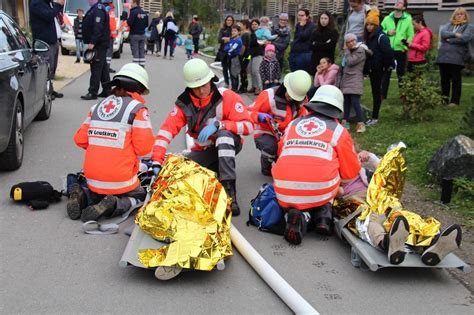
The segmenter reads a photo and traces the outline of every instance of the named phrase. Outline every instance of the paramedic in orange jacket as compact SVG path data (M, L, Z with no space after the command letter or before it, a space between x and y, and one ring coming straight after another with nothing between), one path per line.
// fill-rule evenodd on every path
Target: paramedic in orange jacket
M113 88L112 95L92 107L86 119L74 136L75 143L80 147L86 150L84 164L84 174L87 180L87 189L82 189L77 183L72 186L67 206L67 212L70 218L74 220L81 218L84 222L97 219L103 216L115 216L120 215L139 202L144 200L146 193L141 186L137 176L139 165L139 157L150 153L153 148L154 136L147 109L143 104L144 100L139 94L148 94L149 81L147 71L137 64L130 63L123 66L108 85Z
M232 215L239 215L240 211L237 201L235 184L236 180L235 161L235 155L241 151L243 139L241 137L252 133L254 128L249 114L244 103L239 95L230 90L216 87L214 83L216 78L213 72L202 59L192 59L183 66L184 78L187 88L177 99L174 108L161 127L156 137L152 159L156 167L154 173L158 173L163 162L168 145L184 126L188 126L188 135L193 138L194 145L187 157L205 167L218 172L219 178L225 189L232 199Z
M251 116L255 124L255 129L254 138L257 149L261 151L261 173L267 176L271 176L271 168L277 157L278 140L275 134L277 131L272 129L270 119L275 122L279 132L282 134L289 123L297 117L305 115L308 111L302 105L306 103L307 99L306 95L312 84L311 79L308 73L302 70L299 70L285 75L283 84L277 87L273 87L263 91L259 94L252 105L250 105Z
M334 86L324 85L319 88L309 103L305 105L309 112L307 116L300 117L290 123L285 132L279 144L280 145L278 159L272 170L276 195L279 204L287 210L287 221L284 236L287 241L294 244L300 244L307 227L310 221L317 233L329 235L332 233L332 200L336 196L341 180L350 180L356 177L359 173L361 166L354 148L352 139L349 133L337 120L343 112L343 96L340 90Z

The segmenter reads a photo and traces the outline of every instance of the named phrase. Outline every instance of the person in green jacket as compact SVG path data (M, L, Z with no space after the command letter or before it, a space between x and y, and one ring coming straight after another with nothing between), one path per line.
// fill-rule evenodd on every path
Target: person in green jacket
M394 57L396 61L396 69L399 86L405 73L407 61L408 46L408 42L411 42L414 36L414 28L412 22L412 16L406 11L407 7L407 0L398 0L395 4L394 11L384 18L381 24L383 31L388 35L392 49L394 50ZM391 72L391 68L382 76L382 96L385 100L387 97L389 87Z

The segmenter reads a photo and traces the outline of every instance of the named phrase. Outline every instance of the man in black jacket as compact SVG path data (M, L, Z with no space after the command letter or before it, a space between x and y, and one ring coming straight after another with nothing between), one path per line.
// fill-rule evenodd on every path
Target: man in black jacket
M130 28L130 44L134 63L137 63L143 67L145 67L145 31L148 26L148 16L143 10L140 6L140 0L133 0L131 6L130 15L127 21Z
M189 24L188 28L188 32L191 36L192 34L194 49L194 55L197 55L199 51L199 42L200 34L201 34L203 30L202 26L199 21L198 15L194 15L191 23Z
M52 84L56 72L58 52L59 48L57 28L56 23L60 23L56 19L59 13L63 11L64 0L32 0L30 4L30 25L31 25L33 40L37 39L46 42L49 46L49 51L40 54L49 62L49 78ZM62 98L64 94L54 91L53 86L51 85L52 91L52 97Z
M87 94L80 97L85 100L90 100L97 99L100 84L102 83L103 91L99 96L107 96L110 94L108 90L104 88L104 83L110 81L110 78L108 68L106 61L106 55L110 39L109 16L104 5L103 5L96 0L87 0L91 6L84 17L83 24L83 38L88 50L94 50L95 54L94 58L90 63L91 75L89 88Z

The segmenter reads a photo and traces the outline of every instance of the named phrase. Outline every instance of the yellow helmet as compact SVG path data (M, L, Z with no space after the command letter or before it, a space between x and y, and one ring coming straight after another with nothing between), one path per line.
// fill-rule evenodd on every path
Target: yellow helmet
M209 67L206 62L201 59L193 59L185 63L183 70L184 79L186 86L190 88L194 88L199 87L207 83L212 80L216 76L213 72Z
M312 84L310 75L305 71L301 70L297 70L297 71L287 74L284 79L284 85L289 95L292 99L296 101L303 101Z

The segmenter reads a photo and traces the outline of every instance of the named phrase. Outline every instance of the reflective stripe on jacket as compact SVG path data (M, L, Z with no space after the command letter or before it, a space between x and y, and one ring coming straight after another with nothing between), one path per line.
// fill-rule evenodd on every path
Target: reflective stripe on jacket
M112 194L121 194L134 190L139 184L137 174L139 166L138 157L148 154L152 149L154 138L152 127L148 115L147 107L130 97L121 97L109 96L100 103L93 106L84 122L74 136L74 140L78 146L86 149L84 164L84 172L88 186L94 192L107 195Z
M277 161L272 170L275 190L279 204L283 207L288 208L292 207L301 210L320 206L332 200L336 195L341 179L350 180L357 176L360 170L360 163L354 149L352 140L347 130L335 120L312 112L312 114L298 118L290 123L280 143L280 153Z
M255 124L255 128L254 139L264 134L274 135L267 123L260 123L258 120L258 113L267 113L273 116L273 118L278 125L279 130L283 133L288 124L297 117L302 116L307 114L306 109L302 106L307 102L306 98L298 110L289 105L288 101L285 99L276 95L277 90L281 87L275 87L262 91L256 98L254 103L249 106L250 115Z
M232 91L224 88L217 89L213 84L211 95L204 99L198 99L191 95L191 90L188 89L178 97L174 108L161 127L156 137L152 159L157 162L162 163L164 159L167 148L169 144L186 124L188 127L188 133L194 140L194 146L191 150L205 150L207 147L215 145L215 135L210 137L205 143L198 143L198 137L199 133L204 127L217 121L221 121L221 129L230 131L239 136L245 136L253 133L254 128L252 120L243 101L239 95Z

